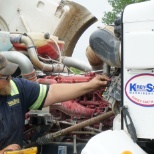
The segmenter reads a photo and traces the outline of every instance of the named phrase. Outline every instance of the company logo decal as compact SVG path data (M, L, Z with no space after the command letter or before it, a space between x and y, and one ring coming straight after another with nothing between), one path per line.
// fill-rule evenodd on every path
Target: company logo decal
M138 105L150 107L154 106L154 75L152 74L141 74L137 75L128 80L128 81L125 86L125 93L129 100Z

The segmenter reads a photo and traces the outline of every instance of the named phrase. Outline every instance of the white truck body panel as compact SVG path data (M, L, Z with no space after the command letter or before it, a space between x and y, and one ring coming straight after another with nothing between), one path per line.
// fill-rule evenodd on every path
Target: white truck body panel
M123 97L124 105L128 107L129 112L135 127L136 128L137 138L150 139L154 139L154 130L153 132L154 124L154 120L152 120L154 116L154 72L153 74L154 66L154 30L154 1L150 1L146 2L140 3L127 6L124 11L123 18L123 75L124 73L123 82Z
M120 154L124 153L129 152L133 154L146 154L146 152L145 152L135 143L133 141L130 137L125 131L121 130L117 130L111 131L113 130L107 130L109 131L105 131L99 134L90 139L82 151L81 154L112 154L112 153L116 154Z

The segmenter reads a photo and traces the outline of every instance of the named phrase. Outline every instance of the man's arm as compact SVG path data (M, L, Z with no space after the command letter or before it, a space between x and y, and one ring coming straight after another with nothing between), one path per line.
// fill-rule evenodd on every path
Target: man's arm
M45 101L44 107L49 106L55 103L59 102L63 102L69 100L74 99L83 95L87 93L95 91L105 87L108 81L110 81L110 79L106 76L101 75L97 75L97 76L93 78L93 79L88 82L81 83L65 84L55 84L51 85L48 92L47 97Z

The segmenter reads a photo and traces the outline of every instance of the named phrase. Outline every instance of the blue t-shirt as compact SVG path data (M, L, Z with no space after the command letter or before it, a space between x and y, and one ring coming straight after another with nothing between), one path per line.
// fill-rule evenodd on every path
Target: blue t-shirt
M20 78L14 78L16 79L12 79L18 88L19 94L12 96L11 95L7 96L1 96L0 94L0 150L7 146L11 144L19 144L22 148L23 142L23 136L25 117L25 113L27 113L28 112L30 107L37 101L38 103L38 98L40 95L40 84ZM46 88L45 95L44 99L40 99L39 105L38 109L42 109L49 87L47 86Z

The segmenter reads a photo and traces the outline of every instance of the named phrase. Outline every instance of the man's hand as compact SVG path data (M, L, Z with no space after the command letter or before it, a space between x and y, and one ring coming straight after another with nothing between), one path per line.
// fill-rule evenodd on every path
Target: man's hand
M89 81L89 87L92 91L101 90L99 89L104 89L109 81L112 81L109 79L110 78L104 75L96 75L93 79Z
M20 148L21 147L17 144L12 144L10 145L9 145L3 149L1 151L0 149L0 154L4 154L5 151L10 151L19 150Z

